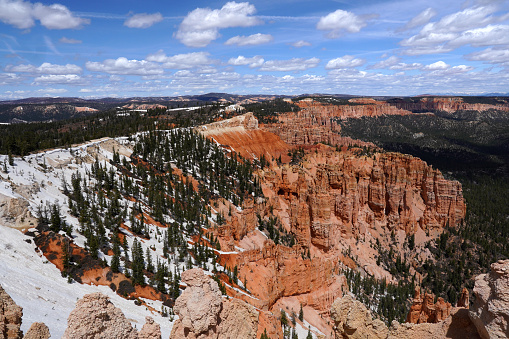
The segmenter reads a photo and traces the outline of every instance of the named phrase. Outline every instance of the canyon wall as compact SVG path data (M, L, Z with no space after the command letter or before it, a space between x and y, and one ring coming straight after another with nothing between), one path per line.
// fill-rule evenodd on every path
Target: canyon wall
M364 142L341 136L340 131L341 129L338 120L350 118L373 117L384 115L403 115L410 114L411 112L395 107L383 101L376 101L372 99L350 99L350 104L342 104L340 105L327 103L310 99L304 99L294 103L300 107L300 111L284 113L277 116L277 123L266 124L262 128L277 135L285 142L294 145L311 145L317 143L325 143L335 145L372 145Z
M401 100L392 102L391 104L400 109L411 111L431 111L429 112L438 111L452 112L461 111L467 111L469 110L483 112L492 109L505 111L509 111L509 103L497 105L476 103L473 104L464 102L462 98L458 97L437 97L427 98L425 97L416 102Z

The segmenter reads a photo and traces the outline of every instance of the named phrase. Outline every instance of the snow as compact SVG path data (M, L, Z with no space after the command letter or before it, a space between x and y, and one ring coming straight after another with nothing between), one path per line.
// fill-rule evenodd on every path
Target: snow
M75 282L68 284L66 279L62 278L60 271L43 257L39 257L34 250L34 244L25 242L30 238L16 230L0 225L0 284L18 305L23 308L23 322L21 328L25 333L33 322L43 322L49 327L52 337L57 338L62 336L67 326L67 319L70 313L74 309L76 302L86 294L96 292L101 292L109 297L113 304L121 309L125 315L139 331L145 322L145 316L152 316L156 322L160 324L163 338L168 338L173 324L168 318L164 318L157 314L152 313L143 306L136 306L133 301L126 300L119 296L106 286L98 286L82 285ZM162 307L159 302L150 301L150 305L157 309Z

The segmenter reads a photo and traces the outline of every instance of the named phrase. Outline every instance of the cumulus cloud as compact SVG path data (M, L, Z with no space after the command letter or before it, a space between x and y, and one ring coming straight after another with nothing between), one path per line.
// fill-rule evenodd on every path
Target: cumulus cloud
M327 37L332 38L338 38L344 30L351 33L355 33L359 32L362 28L366 26L367 24L364 19L350 12L342 10L337 10L323 17L321 17L317 25L317 29L326 31L330 31Z
M269 34L264 34L259 33L248 36L236 36L229 39L225 42L225 45L234 45L241 46L258 45L268 43L272 41L273 41L273 36Z
M80 44L83 42L80 40L64 37L62 37L59 41L60 43L69 44Z
M35 20L39 20L42 25L49 29L76 29L80 28L84 25L90 23L90 20L75 16L66 6L60 4L44 5L40 3L31 4L31 2L19 0L0 0L0 21L21 29L27 29L35 26Z
M442 61L438 61L429 65L426 65L423 69L428 71L443 70L447 69L451 66Z
M163 68L174 69L188 69L200 66L210 65L213 61L209 57L210 54L207 52L196 52L183 54L179 54L171 56L167 56L161 49L155 53L149 54L146 58L147 61L161 63Z
M20 65L9 65L6 67L6 71L11 72L41 74L66 75L69 74L79 74L82 72L82 68L74 64L58 65L45 62L38 67L31 65L22 64Z
M160 22L163 20L163 16L158 12L159 13L150 14L144 13L136 14L130 17L124 22L124 26L126 26L130 28L148 28L155 24L156 23Z
M205 47L212 41L218 38L220 29L234 27L247 27L256 25L262 22L252 15L256 12L255 6L247 2L239 3L233 1L227 3L220 9L198 8L189 13L184 19L180 25L175 37L180 40L185 45L191 47Z
M431 19L437 15L437 11L431 8L427 8L409 21L405 26L398 30L399 31L405 31L411 29L415 27L421 26L428 23Z
M126 75L156 75L163 74L164 70L160 65L149 61L143 60L130 60L124 57L120 57L116 59L108 59L101 62L86 62L85 66L88 70L96 72L104 72L109 74Z
M286 72L291 71L301 71L316 67L319 63L321 59L314 57L309 59L299 58L293 58L289 60L271 60L264 62L259 71L282 71Z
M325 67L327 69L336 69L349 68L358 67L364 65L366 61L363 59L356 58L353 56L349 55L345 55L345 56L338 58L330 60Z
M498 17L493 14L497 11L497 7L493 5L471 7L444 17L439 21L426 24L419 33L407 39L402 40L399 44L408 48L403 52L408 55L416 55L448 52L465 45L471 44L474 47L505 44L509 43L509 26L505 25L493 25L499 21L504 20L504 17Z
M248 65L252 68L259 67L263 65L264 61L263 57L259 56L255 56L251 58L247 58L243 56L239 56L236 58L230 58L228 62L229 65L239 66Z
M301 40L297 41L291 44L294 47L299 48L307 46L311 46L312 44L309 42L304 40Z

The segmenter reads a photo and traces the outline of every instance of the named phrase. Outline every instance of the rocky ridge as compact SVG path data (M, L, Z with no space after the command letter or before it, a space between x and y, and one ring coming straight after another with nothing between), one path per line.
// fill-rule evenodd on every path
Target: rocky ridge
M399 109L411 111L444 111L450 113L458 111L476 111L483 112L492 109L496 110L509 111L509 104L507 103L498 105L477 103L472 104L464 102L462 97L439 97L427 98L425 97L416 102L412 102L400 100L393 103L392 104Z

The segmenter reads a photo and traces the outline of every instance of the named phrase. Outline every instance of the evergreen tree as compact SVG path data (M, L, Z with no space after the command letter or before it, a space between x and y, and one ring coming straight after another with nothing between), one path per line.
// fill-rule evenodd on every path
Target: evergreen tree
M136 237L134 239L131 252L132 260L131 267L132 271L133 283L139 285L145 285L145 278L143 272L145 267L143 254L143 250L141 244Z

